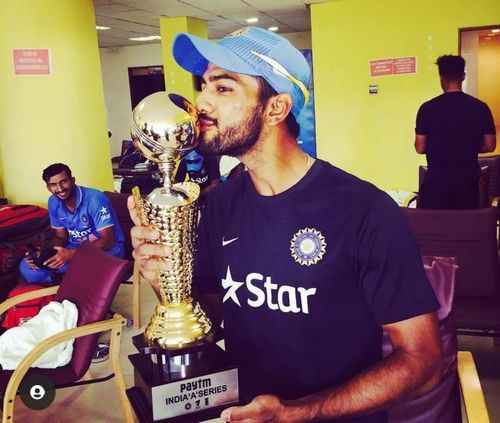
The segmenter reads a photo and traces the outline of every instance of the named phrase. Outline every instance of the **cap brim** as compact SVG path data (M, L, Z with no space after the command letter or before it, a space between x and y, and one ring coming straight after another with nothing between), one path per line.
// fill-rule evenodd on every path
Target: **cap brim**
M222 68L232 72L253 75L261 74L253 68L236 54L227 48L215 42L185 33L179 33L174 40L172 48L173 57L182 68L196 75L203 75L209 63L212 63Z

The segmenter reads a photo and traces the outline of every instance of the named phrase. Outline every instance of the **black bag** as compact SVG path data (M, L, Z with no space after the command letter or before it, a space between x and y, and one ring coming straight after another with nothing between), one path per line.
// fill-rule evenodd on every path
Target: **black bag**
M146 175L134 176L128 177L124 177L121 183L120 193L130 194L133 187L138 186L140 190L141 194L148 194L156 188L162 186L160 179L151 174Z
M119 168L133 168L138 164L146 161L146 159L139 151L135 150L132 153L122 156L119 162Z

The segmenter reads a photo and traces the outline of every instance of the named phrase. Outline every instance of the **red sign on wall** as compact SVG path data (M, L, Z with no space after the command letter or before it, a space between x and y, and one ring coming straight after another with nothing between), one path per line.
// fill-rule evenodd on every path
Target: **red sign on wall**
M370 73L372 77L388 75L411 74L416 74L416 56L410 57L395 58L376 60L370 61Z
M370 61L370 64L371 76L376 76L389 75L393 74L393 59L386 59L384 60L378 60Z
M14 70L16 75L51 75L51 58L49 49L13 49L13 54Z
M415 74L416 72L416 57L405 57L403 58L395 58L394 61L394 74Z

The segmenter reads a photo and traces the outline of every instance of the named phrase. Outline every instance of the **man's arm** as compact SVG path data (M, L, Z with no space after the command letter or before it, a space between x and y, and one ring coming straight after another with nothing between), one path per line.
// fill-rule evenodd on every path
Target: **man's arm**
M485 153L494 151L496 147L496 135L494 134L484 134L483 137L483 141L480 150L481 153Z
M53 233L54 235L50 243L51 246L64 246L67 244L68 240L68 232L66 228L53 228Z
M75 249L64 248L66 247L68 240L68 231L64 228L54 229L54 238L52 239L51 244L58 252L53 256L43 263L51 269L58 269L62 267L67 263L70 262L75 252ZM101 237L91 241L97 247L105 250L110 248L115 244L115 240L113 227L107 227L97 232Z
M425 154L426 152L426 135L416 134L415 136L415 140L414 145L415 149L418 154Z
M113 225L102 229L98 230L99 238L90 241L96 246L101 249L105 250L109 249L113 247L115 243L115 238Z
M442 368L442 354L435 314L431 313L384 326L391 339L394 350L392 354L356 376L345 384L292 401L284 401L272 395L262 395L257 397L247 406L229 408L222 413L221 418L226 421L237 421L249 419L253 422L303 422L368 414L421 394L432 389L440 379Z

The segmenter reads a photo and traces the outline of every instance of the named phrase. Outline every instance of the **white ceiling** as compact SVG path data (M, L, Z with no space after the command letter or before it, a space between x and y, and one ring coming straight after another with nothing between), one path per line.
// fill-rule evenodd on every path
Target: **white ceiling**
M208 28L208 37L212 39L220 38L229 33L248 24L245 20L251 17L256 17L260 20L254 25L264 28L275 26L279 28L278 32L285 33L310 31L310 17L308 5L312 3L320 3L326 0L94 0L96 19L96 25L111 27L110 29L98 31L99 47L116 47L120 46L144 44L149 42L132 41L128 38L152 35L160 35L159 22L159 17L172 17L187 16L206 20Z

